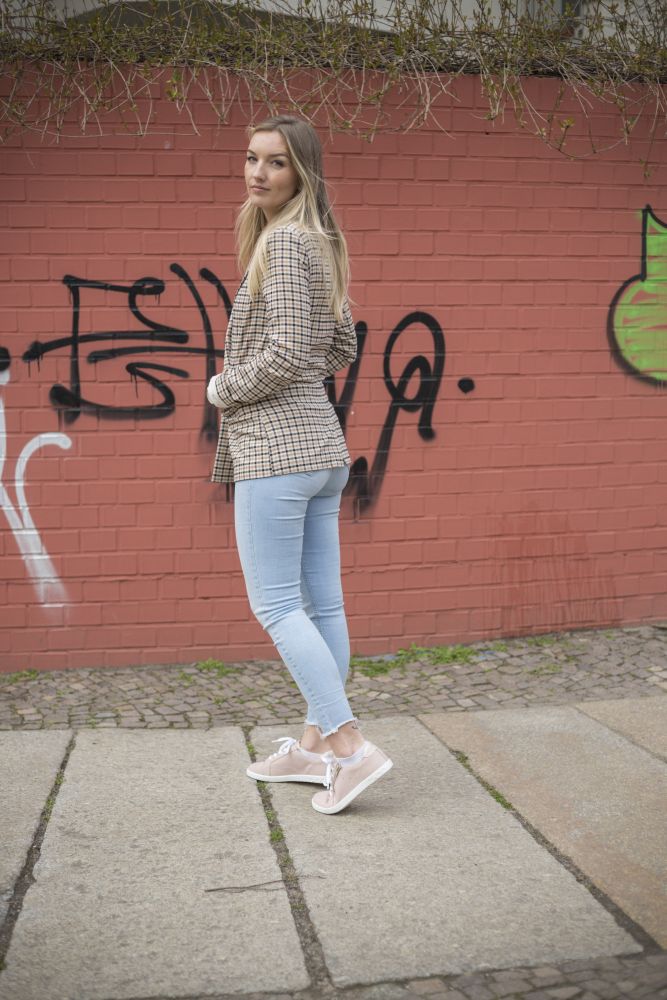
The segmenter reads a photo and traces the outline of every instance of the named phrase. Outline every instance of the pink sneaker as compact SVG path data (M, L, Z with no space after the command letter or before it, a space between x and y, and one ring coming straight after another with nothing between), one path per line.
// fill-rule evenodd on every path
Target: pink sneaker
M271 742L282 743L280 749L272 754L265 761L252 763L246 770L247 775L257 780L278 782L293 781L325 784L328 755L319 755L317 760L307 756L302 750L298 741L291 737L282 737Z
M363 791L392 768L393 763L383 751L370 742L366 741L363 758L358 764L346 766L341 765L333 758L328 761L325 779L326 790L316 793L312 799L312 807L319 812L327 814L337 813L345 808Z

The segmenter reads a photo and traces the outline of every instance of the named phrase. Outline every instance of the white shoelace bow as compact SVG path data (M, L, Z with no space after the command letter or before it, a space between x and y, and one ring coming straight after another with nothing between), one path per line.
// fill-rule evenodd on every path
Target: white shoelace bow
M282 737L271 741L274 743L282 743L281 747L277 751L270 755L269 759L272 759L281 755L284 755L290 752L291 748L299 741L292 737Z

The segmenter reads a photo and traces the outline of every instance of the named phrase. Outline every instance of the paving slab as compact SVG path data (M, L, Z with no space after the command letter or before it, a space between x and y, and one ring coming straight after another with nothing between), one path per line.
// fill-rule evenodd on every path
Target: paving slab
M647 697L627 699L603 700L577 703L576 708L602 723L608 728L614 730L650 752L667 760L667 695L663 694L654 697Z
M341 986L526 965L537 965L601 955L635 953L642 950L591 894L500 805L441 742L417 720L399 716L364 722L364 734L383 748L394 761L394 768L341 813L329 816L317 813L309 803L317 786L276 783L269 788L334 985ZM257 727L251 739L261 755L276 750L271 740L287 733L284 727Z
M5 917L14 886L24 864L44 807L63 759L71 735L70 731L30 732L0 732L0 802L3 806L0 810L0 922Z
M667 848L667 764L572 706L468 713L464 716L441 713L420 717L447 746L466 752L472 768L508 798L514 807L638 924L663 947L667 947L667 889L666 870ZM646 698L643 705L646 732L652 732L662 716L661 699ZM593 710L590 702L585 704L588 713Z
M198 996L234 992L297 990L309 985L302 954L258 791L244 773L249 761L242 733L234 727L203 731L83 731L78 734L34 870L35 881L26 894L0 979L1 1000L120 1000L124 998Z

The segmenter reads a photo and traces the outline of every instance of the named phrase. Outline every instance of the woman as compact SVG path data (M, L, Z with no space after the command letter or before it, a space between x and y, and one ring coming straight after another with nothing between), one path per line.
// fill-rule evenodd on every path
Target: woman
M262 781L302 781L326 785L311 801L317 812L338 813L393 766L386 754L363 737L343 690L349 666L350 645L342 597L338 527L341 494L349 476L350 459L340 425L323 386L323 379L356 359L356 336L347 298L348 260L345 241L331 210L323 181L321 144L313 128L305 120L279 115L252 129L244 174L248 195L236 223L240 266L247 270L236 297L227 332L224 371L209 381L207 399L221 410L221 425L212 481L235 483L235 525L237 545L252 611L274 643L308 704L303 738L282 737L280 750L247 769L248 776Z

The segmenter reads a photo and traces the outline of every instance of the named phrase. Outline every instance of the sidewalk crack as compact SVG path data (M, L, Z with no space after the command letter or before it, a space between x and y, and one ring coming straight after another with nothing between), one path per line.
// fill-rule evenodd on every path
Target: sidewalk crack
M0 973L5 967L5 960L10 946L14 928L20 915L24 899L30 887L35 881L33 873L36 864L40 857L42 844L63 779L68 762L76 741L76 732L73 731L51 789L41 813L40 819L22 869L15 883L8 905L4 920L0 926Z
M300 883L300 877L305 878L309 875L298 875L285 840L285 836L274 808L269 783L258 781L257 786L270 831L269 837L277 858L303 955L307 973L311 984L310 989L316 991L318 996L325 1000L340 996L340 992L334 986L327 968L322 945L311 918ZM256 762L256 752L249 736L253 727L248 725L242 728L251 762Z
M551 841L471 765L466 753L447 744L442 737L436 735L420 717L420 724L445 747L482 787L489 794L520 823L527 833L581 884L611 915L619 926L649 953L661 950L657 941L627 913L577 865L575 861L563 852Z

